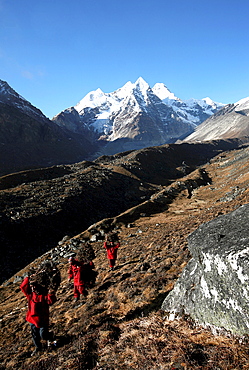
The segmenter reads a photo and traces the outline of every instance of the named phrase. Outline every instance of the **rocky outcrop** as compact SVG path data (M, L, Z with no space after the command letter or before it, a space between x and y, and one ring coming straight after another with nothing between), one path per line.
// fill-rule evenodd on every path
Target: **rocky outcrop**
M249 310L248 306L249 288L249 231L248 227L249 219L249 204L246 204L229 214L220 216L213 220L200 226L197 230L190 234L188 238L189 248L192 258L184 270L174 288L166 298L162 305L162 309L169 313L173 317L177 314L188 314L201 325L215 329L224 329L234 334L242 336L249 333Z

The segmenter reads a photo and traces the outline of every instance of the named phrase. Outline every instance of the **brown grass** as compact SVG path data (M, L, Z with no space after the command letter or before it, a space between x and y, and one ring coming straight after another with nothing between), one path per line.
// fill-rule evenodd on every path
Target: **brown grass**
M67 370L136 370L199 370L249 370L249 348L247 340L241 342L236 338L223 335L215 335L203 328L195 326L187 317L172 321L167 321L160 309L162 301L173 287L181 272L191 256L187 248L187 236L200 225L220 215L233 211L241 205L249 202L248 175L238 176L248 173L248 160L243 171L235 166L225 166L221 159L205 167L212 176L212 184L200 187L194 191L190 199L184 190L164 211L157 214L140 217L130 229L122 225L119 230L121 245L118 252L117 266L114 272L109 272L108 263L102 241L93 244L96 257L94 261L98 275L95 287L89 291L87 299L78 308L73 305L73 288L67 284L67 273L68 261L62 259L59 266L63 281L57 293L58 301L51 308L51 328L55 332L58 342L58 349L50 353L44 352L40 357L30 358L33 346L28 325L25 321L25 315L27 303L19 288L19 283L11 284L0 289L1 330L0 343L1 370ZM240 192L231 200L220 200L235 190L235 180ZM25 269L17 275L23 276Z
M218 335L214 336L210 331L197 327L187 318L171 321L165 320L162 312L154 312L146 317L142 317L129 321L120 323L110 320L98 328L92 328L74 338L70 339L68 344L64 344L63 348L58 348L57 352L44 355L34 361L27 360L23 366L20 356L19 365L10 361L5 369L36 370L44 369L51 370L77 370L81 369L88 370L177 370L245 370L249 369L248 359L249 347L247 343L241 344L238 339Z

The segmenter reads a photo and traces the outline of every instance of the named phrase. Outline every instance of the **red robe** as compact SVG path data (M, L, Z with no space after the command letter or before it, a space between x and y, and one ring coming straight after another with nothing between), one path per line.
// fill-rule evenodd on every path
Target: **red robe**
M87 279L87 277L86 275L88 271L94 269L94 263L92 262L90 262L86 264L75 259L74 260L70 265L69 269L68 270L68 276L70 279L74 278L74 285L78 286L79 285L84 285Z
M70 265L69 269L68 270L68 275L69 279L75 278L74 279L74 297L79 298L80 294L86 295L87 293L85 289L85 286L88 281L89 275L89 271L95 268L93 262L90 262L86 264L75 259L74 259Z
M31 290L29 283L29 277L26 277L20 286L20 288L26 297L28 301L28 310L26 315L26 319L29 323L33 324L38 328L45 327L49 327L49 305L52 305L56 300L55 294L38 294Z
M104 248L106 249L107 253L107 258L111 260L116 260L117 258L117 249L119 248L120 244L119 242L114 243L112 242L104 242Z

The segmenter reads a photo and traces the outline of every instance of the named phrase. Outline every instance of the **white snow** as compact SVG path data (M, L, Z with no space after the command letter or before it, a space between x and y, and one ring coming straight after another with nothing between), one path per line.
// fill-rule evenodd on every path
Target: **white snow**
M147 91L150 87L146 81L141 77L139 77L135 83L135 86L140 88L140 90L144 92L145 91Z
M180 99L175 96L163 83L156 83L152 89L153 93L157 96L162 100L166 99L170 99L180 101Z
M99 87L97 90L89 92L85 97L76 104L74 108L80 115L84 115L88 111L95 108L95 122L89 125L99 132L104 132L104 126L109 128L113 120L111 117L114 117L130 110L134 113L147 112L149 107L151 104L151 94L155 95L160 99L163 104L172 108L175 112L172 116L173 119L177 119L194 126L200 124L200 113L205 113L209 116L213 114L213 110L217 107L219 103L214 103L209 97L201 100L193 99L182 101L177 97L162 83L156 83L152 89L150 87L148 83L141 77L139 77L134 84L129 80L124 86L113 92L109 93L104 93ZM112 141L116 138L114 133L112 133ZM164 121L164 116L160 118Z
M120 111L129 102L130 106L132 106L134 112L138 112L142 110L134 97L134 92L135 90L142 95L143 99L140 101L148 101L147 92L150 86L140 77L134 84L129 81L121 88L111 93L105 93L100 89L95 90L90 92L74 107L76 111L80 114L84 114L84 109L89 109L98 108L100 112L96 114L96 120L91 126L99 132L106 131L111 132L111 123L109 119L111 115ZM144 109L146 109L146 102L144 105Z
M87 94L74 108L80 113L83 109L87 107L90 108L94 108L100 105L101 105L107 101L105 94L103 93L101 89L98 88L96 91L92 91Z
M236 108L235 106L235 111L239 111L249 109L249 97L245 97L247 98L244 98L240 100L236 103L235 104Z
M215 108L217 107L221 107L225 105L223 103L215 102L211 99L208 97L205 98L203 98L202 101L204 101L206 104L211 106Z

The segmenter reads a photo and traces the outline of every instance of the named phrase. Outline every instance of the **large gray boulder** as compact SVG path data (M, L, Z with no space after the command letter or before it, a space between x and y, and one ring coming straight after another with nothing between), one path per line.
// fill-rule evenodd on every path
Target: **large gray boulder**
M211 329L223 329L234 334L241 336L249 333L249 204L246 204L229 214L220 216L213 220L202 225L188 237L188 245L192 258L181 275L174 288L165 299L162 305L162 309L168 313L170 317L174 319L175 315L187 314L200 324Z

